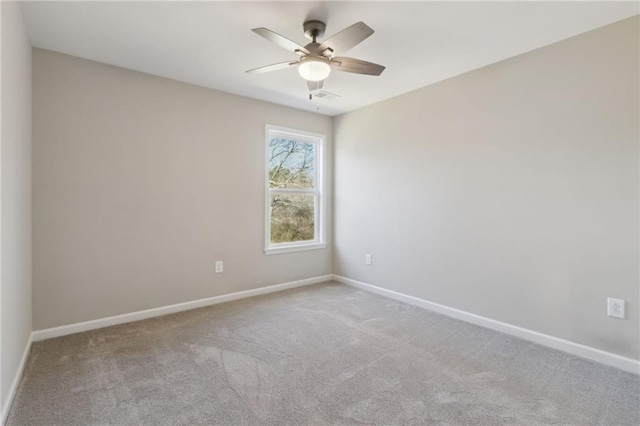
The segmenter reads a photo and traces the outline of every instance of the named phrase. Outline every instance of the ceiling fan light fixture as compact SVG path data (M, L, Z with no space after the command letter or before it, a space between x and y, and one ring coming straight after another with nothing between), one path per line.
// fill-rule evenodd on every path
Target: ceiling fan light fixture
M301 60L298 70L299 73L302 78L308 81L320 81L326 79L329 75L331 71L331 68L328 60L318 57L308 57Z

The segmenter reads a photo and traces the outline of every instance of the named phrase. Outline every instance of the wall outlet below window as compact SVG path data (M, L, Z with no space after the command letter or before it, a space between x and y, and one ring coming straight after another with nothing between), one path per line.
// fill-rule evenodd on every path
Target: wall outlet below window
M368 265L372 265L372 256L370 254L366 254L365 257L365 264Z
M218 273L222 273L223 271L223 261L216 261L215 264L215 272Z

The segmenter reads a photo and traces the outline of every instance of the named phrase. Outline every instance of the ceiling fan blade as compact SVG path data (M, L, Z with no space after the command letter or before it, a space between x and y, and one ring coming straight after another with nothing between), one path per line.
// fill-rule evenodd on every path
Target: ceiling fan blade
M362 22L358 22L343 30L324 41L318 49L325 57L336 53L343 53L352 48L373 34L375 31ZM328 54L324 53L329 50Z
M287 50L297 54L301 56L304 55L309 54L309 51L302 46L268 29L262 27L258 28L252 29L253 32L261 36L275 44Z
M286 61L288 62L283 62L270 65L264 66L246 71L246 73L250 73L253 74L258 73L262 73L279 70L288 68L293 65L298 64L298 61Z
M316 91L322 89L324 81L325 80L322 80L318 81L307 81L308 88L310 92Z
M361 60L347 57L336 57L331 60L330 66L337 71L378 76L385 70L384 66Z

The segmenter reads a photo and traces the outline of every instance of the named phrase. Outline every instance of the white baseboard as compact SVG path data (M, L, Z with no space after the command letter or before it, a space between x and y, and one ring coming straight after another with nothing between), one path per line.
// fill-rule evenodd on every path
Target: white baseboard
M249 290L182 303L125 314L46 329L38 330L33 332L33 341L37 341L106 327L165 315L193 309L240 299L252 297L265 294L323 282L328 281L332 279L332 275L326 275L285 283Z
M333 280L364 290L396 300L427 309L442 314L527 340L541 345L559 350L629 372L640 375L640 361L628 358L591 347L541 333L509 324L429 301L372 285L337 275L333 275Z
M23 354L8 391L8 393L5 400L0 413L0 425L5 425L11 406L16 394L19 385L21 380L28 356L30 352L31 346L33 339L33 333L31 333L27 342L24 349Z

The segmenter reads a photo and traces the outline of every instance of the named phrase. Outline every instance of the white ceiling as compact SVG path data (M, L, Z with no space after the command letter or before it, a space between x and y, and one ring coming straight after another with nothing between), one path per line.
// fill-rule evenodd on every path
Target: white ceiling
M327 23L327 37L358 21L363 21L376 31L373 35L345 55L385 65L388 69L379 77L334 72L325 83L324 90L340 95L338 99L318 101L320 114L335 115L368 105L638 14L640 6L635 2L263 2L24 2L22 7L33 46L275 103L316 112L316 102L309 101L305 82L299 77L295 68L264 74L246 74L244 70L297 58L250 31L254 27L266 27L303 45L308 41L303 37L302 24L305 19L321 19Z

